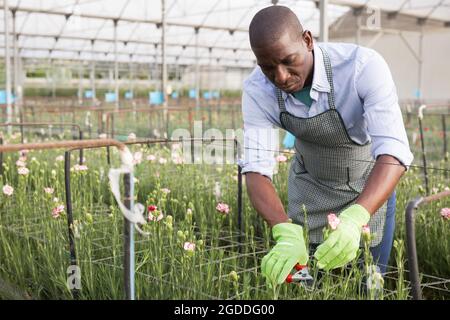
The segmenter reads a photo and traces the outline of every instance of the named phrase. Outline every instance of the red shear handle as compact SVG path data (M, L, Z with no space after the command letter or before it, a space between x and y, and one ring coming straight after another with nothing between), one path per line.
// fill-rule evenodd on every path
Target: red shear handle
M301 265L298 263L297 263L294 268L298 271L302 270L303 269L307 266L305 265Z
M299 271L305 268L307 266L305 265L301 265L298 263L293 267L298 271ZM287 283L291 283L293 281L292 278L292 274L289 274L286 278L285 282Z
M292 274L289 274L286 279L286 281L285 279L286 283L291 283L292 281Z

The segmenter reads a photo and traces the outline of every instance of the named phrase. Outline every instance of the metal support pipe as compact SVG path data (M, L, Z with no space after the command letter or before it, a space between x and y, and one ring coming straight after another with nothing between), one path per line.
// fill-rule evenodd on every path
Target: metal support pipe
M19 65L18 42L18 38L16 30L16 12L18 12L14 9L15 10L11 10L12 15L13 31L13 45L14 79L14 93L15 97L14 106L14 113L16 117L19 115L20 111L20 102L21 98L20 96L21 94L19 86Z
M83 63L81 60L81 50L79 53L80 61L78 65L79 84L78 85L78 101L80 105L83 103Z
M111 126L110 131L110 136L111 134L110 138L114 139L115 137L115 123L114 118L115 118L113 113L112 113L108 115L110 116L110 125Z
M207 71L208 79L207 78L208 87L209 103L207 104L208 108L209 124L209 128L212 128L212 81L213 77L211 76L212 70L212 47L211 47L208 49L209 53L208 72Z
M73 218L72 202L71 198L70 175L70 151L65 151L65 165L64 169L65 179L65 185L66 205L67 219L68 225L69 239L70 261L70 266L77 266L76 249L75 244ZM72 292L74 299L78 299L79 294L78 289L74 288L73 287Z
M419 127L421 146L422 153L423 169L424 177L425 181L426 193L428 195L430 194L429 185L428 172L427 167L427 163L425 147L424 136L422 121L422 119L419 115L418 121L419 123Z
M196 100L196 109L197 111L200 107L200 81L199 62L198 43L199 38L198 33L199 35L199 28L195 28L195 80Z
M243 194L242 187L242 169L240 165L239 166L239 161L241 157L241 150L240 145L237 139L237 137L235 137L234 143L237 155L237 160L236 162L238 166L238 191L237 200L238 220L239 240L239 244L243 243L242 239L243 233L242 211L242 192Z
M423 30L422 30L419 37L419 44L418 57L419 55L418 64L418 99L421 100L423 96L422 90L423 90L422 82L423 66L423 39L424 35Z
M82 165L84 161L83 156L83 148L80 148L79 153L79 165ZM79 140L82 141L83 139L83 132L81 129L79 132Z
M135 270L134 231L133 224L126 219L124 219L124 283L126 295L127 300L135 300L135 275L134 277ZM133 179L134 181L133 173L128 173L124 175L124 184L125 190L124 197L125 195L124 204L128 209L132 211L134 206L134 186Z
M320 10L320 32L319 41L322 42L328 42L328 25L329 27L328 18L328 0L320 0L319 8Z
M162 68L161 77L161 90L163 97L163 104L164 110L163 115L165 124L166 134L167 138L169 135L169 118L168 107L167 84L167 72L166 49L166 0L161 0L162 10L162 20L161 29L162 33L161 42L161 70Z
M113 20L114 26L114 72L115 92L115 106L117 110L119 107L119 80L118 59L118 52L117 47L118 43L117 38L117 31L118 21L117 19Z
M6 96L6 104L7 122L12 122L12 117L11 94L11 81L10 62L9 30L9 25L8 12L9 14L8 0L4 0L4 23L5 45L5 76L6 86L5 90ZM11 134L11 128L8 128L8 134Z
M447 152L447 146L446 121L446 115L444 114L440 117L442 117L442 121L443 139L443 153L444 161L447 162L448 162L449 158ZM445 170L445 174L444 172L445 178L448 178L448 170Z
M106 147L107 155L107 164L110 165L111 165L111 164L110 148L108 147Z
M53 100L56 96L56 89L55 76L54 67L53 63L54 63L52 58L50 56L50 74L51 78L52 96ZM51 56L51 53L50 54Z
M3 152L0 152L0 176L3 176ZM0 134L0 146L3 145L3 138Z
M167 72L166 49L166 0L161 0L162 8L162 22L161 29L162 33L161 42L161 60L162 58L161 65L162 71L161 78L162 76L161 83L161 89L163 96L163 107L167 107Z
M91 60L92 58L91 65L91 73L90 77L91 82L92 98L93 103L95 106L96 101L96 97L95 78L96 78L95 73L95 60L93 59L94 57L94 40L91 40Z
M354 15L356 15L356 20L355 18L356 24L356 30L355 37L355 41L357 45L361 45L361 22L362 18L361 16L362 14L361 9L354 9Z
M409 202L407 206L405 219L406 229L407 246L408 258L408 265L410 273L409 276L410 277L413 299L418 300L422 300L422 295L420 285L419 273L417 257L417 253L415 237L414 211L419 205L423 200L422 196Z
M23 124L24 122L22 116L22 112L20 115L20 125L21 139L21 143L24 143L24 130L23 126L24 128Z
M132 99L136 98L134 96L134 68L132 62L132 54L130 54L129 67L128 65L129 77L129 91L131 92L132 98ZM135 107L133 103L133 108Z

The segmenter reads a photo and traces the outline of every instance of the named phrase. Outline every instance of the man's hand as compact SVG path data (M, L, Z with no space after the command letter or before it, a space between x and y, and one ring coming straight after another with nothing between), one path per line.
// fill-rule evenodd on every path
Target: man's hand
M307 251L303 236L303 230L301 226L293 223L278 223L272 229L272 234L274 239L277 243L267 255L262 260L262 274L267 277L268 283L276 283L280 284L284 282L286 278L294 266L298 263L302 265L306 264L308 260L308 251Z
M370 219L370 214L364 207L358 204L354 204L342 212L339 216L340 221L341 221L336 230L331 233L327 240L322 243L317 249L314 256L318 261L318 267L328 270L344 266L356 257L356 254L359 247L362 227L367 224Z

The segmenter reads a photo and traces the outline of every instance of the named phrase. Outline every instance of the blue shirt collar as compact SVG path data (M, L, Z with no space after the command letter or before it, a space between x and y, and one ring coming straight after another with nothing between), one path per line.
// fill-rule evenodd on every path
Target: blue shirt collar
M331 90L330 85L327 78L326 71L323 59L323 54L319 46L315 42L314 47L314 69L313 74L312 89L321 92L325 92L329 93Z

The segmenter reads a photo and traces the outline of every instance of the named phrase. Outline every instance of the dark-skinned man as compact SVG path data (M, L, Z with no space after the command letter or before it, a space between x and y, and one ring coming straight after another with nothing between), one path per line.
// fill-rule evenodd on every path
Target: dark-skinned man
M371 242L371 252L381 271L385 272L392 245L395 225L395 186L413 160L406 134L393 80L389 68L383 58L374 50L351 44L333 43L314 43L311 32L304 30L296 15L288 7L272 6L259 11L252 19L249 30L250 43L258 65L244 83L242 102L244 123L245 155L243 165L249 197L256 210L272 228L272 235L276 243L262 261L262 273L272 283L282 283L296 263L306 264L310 255L303 237L304 228L308 228L309 238L318 266L326 270L342 267L354 259L361 244L361 229L368 224L374 236ZM271 182L275 163L272 151L279 145L270 132L275 127L282 128L296 136L295 151L288 179L288 208L286 212ZM323 241L323 229L327 224L327 215L332 212L338 214L341 224Z

